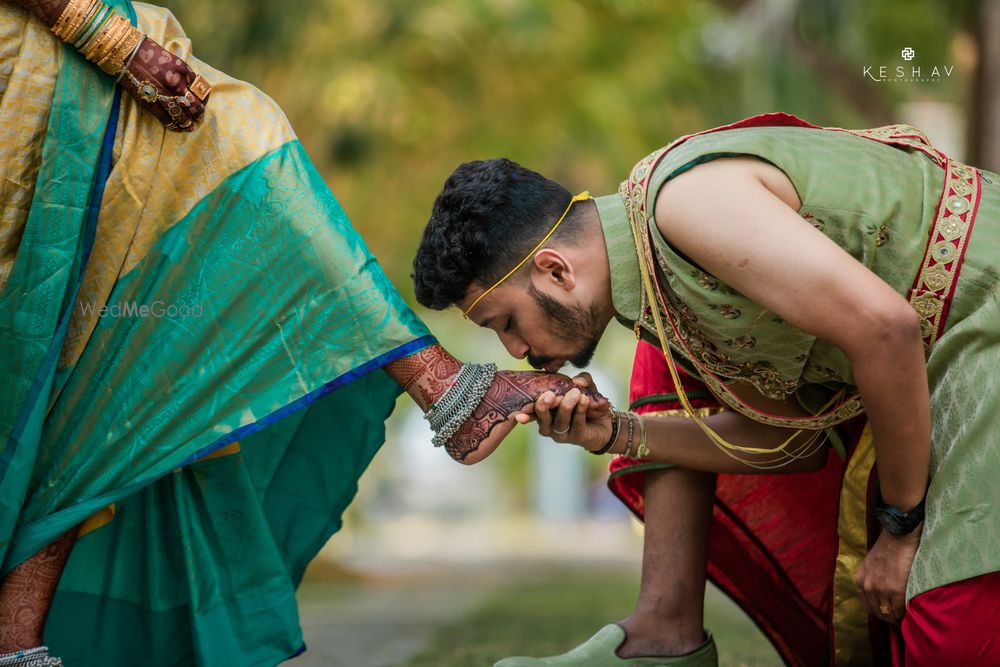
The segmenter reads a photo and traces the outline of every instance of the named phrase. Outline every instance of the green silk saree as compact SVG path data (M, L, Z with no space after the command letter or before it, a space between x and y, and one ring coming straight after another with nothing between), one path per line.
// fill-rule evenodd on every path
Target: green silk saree
M120 0L108 2L214 83L203 126L189 135L171 133L116 90L112 81L21 10L0 4L0 166L4 171L0 225L0 551L5 574L69 529L84 526L58 586L44 640L69 665L273 665L303 650L294 594L307 563L338 527L361 474L384 440L384 423L401 389L380 367L435 342L383 274L273 102L252 87L199 62L169 11Z

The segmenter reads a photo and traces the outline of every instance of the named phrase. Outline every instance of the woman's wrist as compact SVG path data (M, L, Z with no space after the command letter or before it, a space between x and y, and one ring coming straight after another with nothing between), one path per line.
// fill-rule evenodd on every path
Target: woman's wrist
M51 27L52 32L63 41L75 47L86 58L110 75L117 76L125 70L127 60L133 55L144 38L143 34L126 19L101 0L68 0Z

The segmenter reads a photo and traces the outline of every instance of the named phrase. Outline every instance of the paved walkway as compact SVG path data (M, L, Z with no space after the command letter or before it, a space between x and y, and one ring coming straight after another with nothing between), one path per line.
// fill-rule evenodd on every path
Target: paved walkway
M418 576L351 583L326 583L314 580L303 583L300 596L300 613L307 649L306 654L288 663L292 667L396 667L405 663L420 652L438 629L460 618L480 605L496 587L488 581L476 586L467 577L443 579L439 576Z

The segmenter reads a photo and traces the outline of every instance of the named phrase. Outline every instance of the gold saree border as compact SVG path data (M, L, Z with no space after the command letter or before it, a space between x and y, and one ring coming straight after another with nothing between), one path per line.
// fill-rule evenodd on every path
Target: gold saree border
M854 581L854 575L867 553L867 491L869 478L875 461L875 452L871 427L867 422L847 466L841 488L838 518L838 550L833 577L832 628L835 665L866 664L871 651L868 629L868 615Z

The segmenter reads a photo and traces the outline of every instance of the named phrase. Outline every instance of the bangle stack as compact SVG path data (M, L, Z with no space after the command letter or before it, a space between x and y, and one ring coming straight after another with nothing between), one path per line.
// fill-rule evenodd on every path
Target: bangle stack
M630 411L624 413L627 421L627 436L625 448L621 455L623 458L630 458L634 439L634 428L633 413Z
M79 50L85 57L110 75L120 75L126 69L126 63L133 57L145 36L126 19L116 13L106 4L98 0L69 0L59 17L52 27L52 32L63 41L71 44Z
M643 416L631 411L621 412L611 405L612 421L612 431L608 441L601 449L590 452L596 455L608 453L616 444L622 430L622 418L626 421L625 429L626 433L625 447L620 456L627 458L631 457L633 446L635 442L635 425L638 421L639 429L639 437L635 452L636 458L642 459L648 457L650 452L645 421Z
M436 448L445 445L474 411L488 391L497 370L496 364L463 364L453 384L430 409L424 416L429 421L434 434L432 442Z

